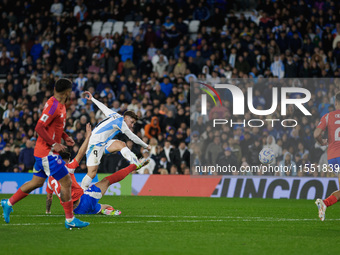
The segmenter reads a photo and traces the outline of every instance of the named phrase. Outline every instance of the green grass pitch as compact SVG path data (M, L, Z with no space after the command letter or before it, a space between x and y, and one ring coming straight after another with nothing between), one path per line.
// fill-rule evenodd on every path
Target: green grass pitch
M233 254L314 254L325 251L329 254L339 253L337 244L340 228L340 209L337 204L329 208L326 213L326 220L322 223L317 216L317 209L313 201L309 200L238 199L218 198L141 197L133 196L106 196L100 202L110 204L122 211L122 216L79 215L78 218L91 222L89 228L68 230L64 226L64 217L62 208L56 196L54 198L51 215L45 216L45 195L32 195L14 206L10 224L6 224L3 219L0 223L0 254L8 255L49 254L90 254L94 255L113 254ZM0 198L7 198L9 195L0 195Z

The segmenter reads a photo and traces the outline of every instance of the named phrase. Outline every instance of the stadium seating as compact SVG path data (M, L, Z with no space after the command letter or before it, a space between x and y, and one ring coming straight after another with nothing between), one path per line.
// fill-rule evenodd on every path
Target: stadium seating
M128 31L128 32L132 32L135 25L135 22L133 21L129 21L125 22L124 26L126 26Z
M200 23L200 21L198 20L192 20L191 22L190 20L189 27L189 33L197 33L199 29Z
M122 34L124 25L124 22L120 21L118 21L114 23L113 29L112 33L114 34L117 33Z

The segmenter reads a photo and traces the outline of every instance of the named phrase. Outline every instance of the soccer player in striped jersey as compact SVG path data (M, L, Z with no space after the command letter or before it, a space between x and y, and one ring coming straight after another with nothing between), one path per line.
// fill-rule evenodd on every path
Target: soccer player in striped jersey
M87 159L86 164L89 171L82 181L81 187L85 190L89 187L98 170L101 159L104 153L107 154L120 151L123 157L128 160L131 164L135 164L140 168L140 164L134 153L128 148L124 142L117 140L112 140L118 133L122 132L135 143L140 145L146 149L151 149L151 147L145 143L131 131L138 118L136 114L132 111L126 111L123 116L115 112L107 107L102 103L95 99L89 91L84 92L86 99L90 100L97 105L97 106L104 114L107 117L97 125L92 132L86 154Z
M323 146L328 146L327 153L329 167L338 174L339 184L340 186L340 177L339 173L340 167L340 92L338 92L335 97L335 106L336 110L328 113L323 116L314 132L314 137L319 144ZM324 200L318 198L315 203L317 205L319 212L319 217L321 221L324 221L326 208L334 204L340 200L340 190L336 190L338 191L333 192L329 197ZM323 131L328 130L328 140L322 138ZM319 169L324 169L322 165Z
M80 228L88 226L89 223L81 221L73 216L73 203L71 199L71 187L72 181L64 162L58 153L65 150L67 147L60 143L62 138L68 146L74 146L74 141L64 131L66 120L66 111L65 104L70 96L72 86L72 82L67 79L60 79L55 83L54 94L46 103L44 109L35 129L39 136L34 150L34 154L36 161L34 167L34 174L32 180L22 185L10 199L3 199L1 202L6 223L9 223L13 205L26 197L29 193L37 188L42 187L47 177L51 175L60 183L61 188L60 193L63 208L64 208L66 218L65 223L66 228L76 227Z

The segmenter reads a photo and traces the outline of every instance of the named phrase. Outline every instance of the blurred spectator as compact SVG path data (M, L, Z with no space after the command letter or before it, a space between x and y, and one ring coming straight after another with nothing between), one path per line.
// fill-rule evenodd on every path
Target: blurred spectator
M200 1L198 5L195 9L193 15L193 19L198 20L200 20L203 24L203 22L208 20L210 17L210 13L209 9L205 6L203 6L203 2L205 1Z
M293 161L292 156L289 152L286 152L284 155L283 159L284 160L280 161L279 166L280 172L280 176L296 176L297 174L297 170L296 163Z
M34 154L35 138L30 138L32 139L27 139L26 144L25 142L26 147L25 148L21 150L19 157L19 164L24 171L32 170L35 162Z
M160 170L161 169L167 169L165 170L170 171L171 164L167 161L166 157L163 154L163 157L162 155L157 163L156 161L156 169L159 169L155 172L154 170L154 175L155 173L158 174L162 174Z
M88 80L88 78L86 78L81 70L78 73L78 77L76 78L74 82L76 87L76 89L78 92L82 92L84 88L86 83Z
M12 171L12 169L16 163L17 162L17 158L16 154L11 151L11 145L9 144L7 144L4 148L0 156L0 159L1 165L5 168L1 170L4 172L8 172Z
M217 159L216 163L221 166L225 166L231 169L233 169L230 167L235 167L235 169L238 169L239 165L238 165L236 157L232 154L232 150L230 147L226 147L223 153L220 153L220 155ZM233 172L229 171L231 172L227 172L224 174L230 174Z
M167 63L164 59L164 57L165 56L161 55L160 54L159 59L155 65L153 69L156 73L157 77L163 77L164 73L164 71L165 71L167 67Z
M285 73L285 69L284 65L280 59L280 56L275 54L274 61L271 65L270 69L274 76L278 77L279 78L283 78Z
M175 28L175 24L172 22L170 17L168 15L165 19L165 23L164 21L163 26L164 26L166 30L171 30L174 26Z
M175 165L172 165L170 168L170 175L175 175L179 174L178 169L179 168Z
M182 141L181 143L180 141L178 148L174 150L174 156L173 163L178 167L176 168L181 169L180 166L181 162L185 162L186 166L189 166L190 164L190 153L184 141Z
M161 130L159 124L159 119L155 116L151 118L151 123L146 125L145 128L145 136L149 138L149 139L153 137L156 138L161 132Z
M50 12L55 16L60 16L62 14L63 10L63 4L58 1L60 0L54 0L54 2L51 6L50 8Z
M125 45L122 45L119 51L119 53L121 56L121 60L124 62L128 59L132 60L133 58L133 52L134 50L132 44L131 46L131 41L129 39L125 39L124 44Z
M153 174L156 164L154 160L150 157L150 153L149 151L144 149L142 153L143 157L140 161L143 162L147 160L150 160L149 164L141 168L137 171L140 174Z
M27 91L28 95L32 96L36 95L39 91L40 84L39 83L36 76L35 75L31 75L28 85L28 87Z
M2 118L4 121L7 117L8 121L10 117L11 118L13 116L14 112L14 110L15 110L12 102L10 102L7 104L7 108L3 113ZM6 130L2 127L1 130L2 131ZM6 124L6 120L5 123L3 124Z
M173 85L170 81L169 77L165 76L163 80L164 81L160 83L161 89L164 93L167 98L170 94L172 90L173 86Z

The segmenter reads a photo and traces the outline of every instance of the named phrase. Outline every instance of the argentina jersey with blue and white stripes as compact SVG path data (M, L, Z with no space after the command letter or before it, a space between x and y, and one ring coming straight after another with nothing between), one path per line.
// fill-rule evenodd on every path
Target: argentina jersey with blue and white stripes
M122 127L124 119L123 116L117 113L111 113L107 118L103 120L93 129L92 134L90 138L89 144L100 146L104 145L122 131Z

